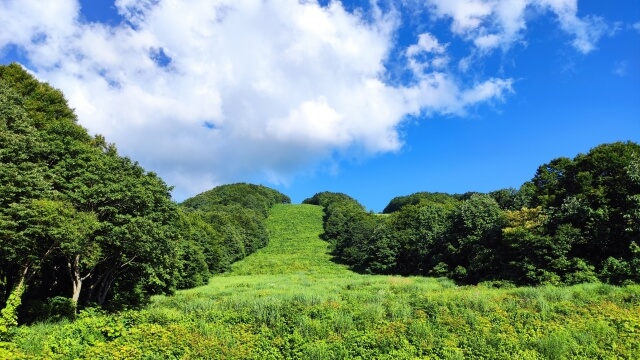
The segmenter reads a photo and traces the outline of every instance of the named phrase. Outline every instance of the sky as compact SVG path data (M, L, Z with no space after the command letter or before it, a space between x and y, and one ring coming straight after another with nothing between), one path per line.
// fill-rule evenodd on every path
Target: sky
M178 202L221 184L248 182L272 187L290 196L295 204L321 191L344 192L361 202L367 209L380 212L393 197L421 191L458 193L516 188L533 177L538 166L560 156L573 157L603 143L640 140L640 4L635 0L354 0L350 1L278 0L55 0L0 0L0 64L17 62L39 79L63 91L82 126L116 144L120 153L139 162L146 170L156 172L173 188L173 198Z

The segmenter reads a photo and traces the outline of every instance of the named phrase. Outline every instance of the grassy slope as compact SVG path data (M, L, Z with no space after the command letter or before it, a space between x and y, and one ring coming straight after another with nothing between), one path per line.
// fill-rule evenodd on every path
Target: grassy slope
M345 267L339 266L331 262L327 249L328 244L318 237L322 232L322 220L323 212L320 207L311 205L276 205L272 211L267 223L268 230L270 235L270 242L268 246L260 250L256 254L234 264L228 276L278 274L324 275L328 274L345 275L351 273Z
M208 286L182 291L171 297L156 297L148 309L109 317L90 316L67 325L44 325L21 329L18 345L25 353L54 355L63 354L62 358L239 358L274 359L284 358L317 359L374 358L389 359L438 358L508 358L539 359L633 357L640 353L640 286L621 288L598 284L559 288L551 287L501 290L478 287L457 287L445 279L358 275L330 261L326 243L320 240L322 209L311 205L278 205L273 209L268 223L271 239L268 246L234 265L230 273L212 278Z

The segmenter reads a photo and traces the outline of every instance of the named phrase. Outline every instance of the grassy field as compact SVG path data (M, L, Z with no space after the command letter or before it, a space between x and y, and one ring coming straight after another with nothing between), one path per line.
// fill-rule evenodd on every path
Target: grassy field
M640 352L640 286L615 287L602 284L585 284L576 286L503 289L491 289L483 287L458 287L447 279L359 275L332 261L325 242L319 238L322 228L322 208L310 205L279 205L274 208L268 221L271 244L232 266L232 272L211 278L209 285L180 292L170 297L156 297L147 309L111 315L84 311L74 323L39 324L18 329L13 344L0 344L0 358L105 359L482 359L638 359Z

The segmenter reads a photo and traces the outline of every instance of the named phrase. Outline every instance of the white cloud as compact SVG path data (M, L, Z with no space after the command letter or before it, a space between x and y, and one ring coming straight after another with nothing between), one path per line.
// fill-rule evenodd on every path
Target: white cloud
M451 26L451 30L458 35L464 35L481 27L488 17L493 13L496 1L472 0L430 0L428 3L434 13L440 17L450 17L453 21Z
M409 46L406 52L407 56L414 56L422 52L431 52L435 53L440 54L445 52L446 46L439 43L438 39L429 33L424 33L419 35L418 39L418 43L413 45Z
M632 25L633 28L639 32L640 32L640 21L637 22Z
M516 42L521 41L526 25L526 10L541 12L550 11L556 15L560 28L573 37L572 44L577 50L585 54L594 50L599 39L604 35L613 31L601 18L590 16L579 18L577 14L578 10L577 0L427 0L428 9L438 18L447 18L452 20L451 31L456 34L474 43L478 50L486 52L497 48L508 49Z
M429 33L423 33L418 36L418 43L410 45L406 50L405 54L408 60L408 66L419 79L426 72L433 69L441 69L446 67L449 62L449 58L446 53L446 45L441 44L435 36Z
M474 44L479 48L484 49L490 49L495 48L499 45L501 40L499 36L495 34L490 34L488 35L483 35L478 37L474 40Z
M365 154L396 150L402 145L395 128L406 113L399 91L380 82L384 72L383 62L391 46L392 18L376 17L376 22L368 23L359 16L349 13L337 2L323 8L314 2L268 1L195 1L188 3L169 1L116 1L118 10L132 26L79 23L77 2L68 0L56 2L48 8L37 1L1 1L0 48L9 43L19 44L25 51L36 75L63 90L78 114L81 123L94 133L102 133L124 152L165 177L169 183L178 185L178 197L205 189L217 183L239 180L268 173L273 181L285 181L292 173L331 155L333 151L358 148ZM46 40L32 43L31 38L40 33L46 34ZM166 67L155 62L159 53L163 55Z
M63 90L78 115L82 125L116 143L120 150L162 176L170 185L176 185L176 198L181 199L221 183L259 178L284 183L306 169L344 157L365 156L400 150L402 141L397 129L407 116L433 113L463 115L475 104L499 100L512 91L512 79L491 78L465 85L448 66L451 55L434 34L423 33L402 53L413 73L412 81L401 86L389 83L385 64L394 49L399 18L396 13L377 9L348 12L337 0L322 8L316 1L264 0L116 0L115 5L125 21L117 25L82 22L76 1L0 0L0 51L7 45L17 45L30 61L30 69L40 78ZM523 37L524 10L535 1L553 10L564 30L576 36L574 45L587 51L599 36L592 28L598 19L578 19L570 1L516 0L431 0L430 9L440 17L453 18L452 31L473 41L476 47L484 51L507 46ZM467 58L466 65L471 67L473 59Z
M510 79L501 79L493 78L481 83L477 83L470 87L462 89L451 76L444 73L436 72L422 77L418 86L406 89L407 98L411 99L415 110L420 109L427 112L438 112L443 114L466 115L466 110L469 105L475 104L496 99L500 100L504 98L505 94L513 92L512 86L514 81Z

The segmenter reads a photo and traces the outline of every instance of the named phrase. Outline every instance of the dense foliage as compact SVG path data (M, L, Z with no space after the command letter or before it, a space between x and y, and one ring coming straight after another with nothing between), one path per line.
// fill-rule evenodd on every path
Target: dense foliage
M207 274L219 273L229 269L232 263L243 258L268 244L268 234L265 224L269 209L276 204L285 203L290 203L289 197L273 189L258 185L240 183L220 186L187 199L181 204L184 210L183 214L187 223L185 227L188 233L189 244L193 248L194 254L202 254L206 270L200 267L200 277L203 281L189 281L178 285L181 289L204 284ZM186 261L185 266L193 266L193 262ZM199 273L195 268L188 271Z
M269 209L276 204L289 203L291 202L289 197L277 191L261 185L238 183L239 184L223 185L197 195L184 201L182 205L187 208L195 210L209 211L219 206L239 206L253 211L265 218L268 216Z
M363 209L365 208L360 204L353 198L343 193L339 193L326 191L317 193L311 197L303 200L302 204L316 205L321 206L327 208L331 204L339 202L349 202L354 203L358 205Z
M64 316L74 317L77 308L96 305L108 309L136 307L146 303L152 294L171 294L178 288L186 288L205 284L211 274L227 270L231 263L266 245L268 238L264 223L269 208L275 203L288 202L288 197L265 187L241 184L220 187L188 200L183 209L171 200L169 187L154 173L147 172L134 161L119 155L113 144L108 144L101 135L91 136L80 125L61 92L35 79L16 64L0 67L0 306L3 310L0 322L0 337L20 318L22 322Z
M69 305L94 303L103 306L119 307L141 304L152 294L173 292L174 287L177 233L172 229L177 217L176 206L170 199L170 188L153 173L146 172L136 163L118 154L114 146L106 143L101 136L91 137L76 121L75 115L60 92L36 80L16 64L0 67L0 264L0 304L4 304L12 292L25 286L23 316L27 318L45 316L50 300L60 297L71 299Z
M388 205L384 208L383 213L388 214L399 211L403 207L409 205L423 205L434 203L445 205L450 205L451 208L463 198L463 195L453 195L442 193L419 192L405 196L399 196L391 200Z
M327 251L328 243L318 238L322 230L322 208L310 205L276 205L266 224L272 237L268 246L261 251L233 265L232 271L214 278L209 285L155 298L146 309L113 314L82 312L75 322L46 323L17 329L13 347L5 350L0 345L0 358L95 359L426 359L635 359L640 349L640 286L619 287L603 284L588 284L565 287L548 286L535 288L493 289L482 286L457 287L449 279L439 278L358 275L331 261Z
M368 213L352 202L336 197L325 206L324 237L333 244L335 256L358 270L369 273L415 275L447 276L463 283L492 281L496 284L511 283L521 285L550 284L570 284L599 280L610 283L640 282L640 175L640 145L632 142L620 142L599 146L572 159L559 158L539 167L533 179L518 190L505 189L486 194L449 195L434 193L419 193L393 199L385 210L386 216Z

